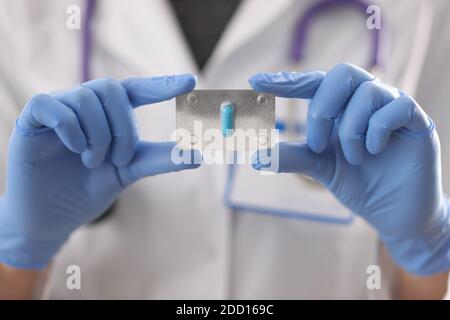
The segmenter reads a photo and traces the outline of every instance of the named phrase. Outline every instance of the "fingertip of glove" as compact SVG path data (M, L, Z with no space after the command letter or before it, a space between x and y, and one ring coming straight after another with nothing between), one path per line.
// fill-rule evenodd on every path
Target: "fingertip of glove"
M365 145L368 152L370 154L374 156L382 152L384 146L376 139L371 135L367 135L366 141Z
M319 154L323 152L326 148L326 146L324 146L314 141L308 140L308 148L313 152L317 154Z
M183 89L184 90L188 92L193 90L197 84L198 78L196 75L192 74L182 74L174 76L174 78Z
M354 166L358 166L362 164L363 160L363 157L359 156L351 155L353 156L346 156L346 159L348 163Z
M266 73L257 73L248 79L248 82L253 89L258 92L263 92L265 88L264 84L267 82L266 75Z
M99 157L94 156L89 150L86 150L86 152L83 152L81 156L82 162L85 167L89 169L94 169L98 167L102 163L103 159Z
M72 144L69 147L68 143L67 146L71 151L76 153L81 154L86 151L87 147L87 143L86 139L82 138L84 139L78 139Z
M134 149L127 149L127 151L121 150L120 152L116 152L118 151L116 148L114 151L113 149L111 160L113 164L117 167L124 167L128 165L131 162L134 155Z

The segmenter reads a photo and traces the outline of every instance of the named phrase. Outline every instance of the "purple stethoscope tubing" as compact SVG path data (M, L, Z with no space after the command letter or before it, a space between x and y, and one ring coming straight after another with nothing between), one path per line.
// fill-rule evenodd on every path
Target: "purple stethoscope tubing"
M290 60L294 63L298 63L303 59L305 50L308 31L309 31L313 22L320 14L332 9L343 7L353 8L365 14L367 9L369 6L364 0L323 0L314 4L299 18L294 31L294 35L289 54ZM380 56L381 51L380 47L381 41L381 29L376 28L372 30L372 49L370 59L368 62L369 69L382 66Z

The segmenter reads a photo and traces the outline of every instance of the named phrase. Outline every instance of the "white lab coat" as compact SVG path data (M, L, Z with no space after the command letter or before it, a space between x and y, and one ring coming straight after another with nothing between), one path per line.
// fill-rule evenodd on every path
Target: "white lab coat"
M122 194L112 215L99 224L84 227L75 232L54 261L50 293L53 298L181 298L368 298L366 267L378 263L376 233L359 217L349 226L339 226L232 211L225 207L222 200L226 178L226 167L219 165L207 165L196 170L147 178L134 184ZM14 1L0 0L0 68L1 174L4 181L7 138L18 112L32 94L71 87L79 82L80 48L80 31L66 29L66 7L83 1L65 0ZM382 5L382 16L389 31L388 58L383 79L412 93L437 123L443 146L443 173L447 191L450 178L450 129L444 125L448 116L448 88L450 84L449 43L450 25L444 19L450 8L448 1L405 0L401 1L371 1ZM138 1L107 0L99 2L94 22L94 50L92 60L92 76L118 78L191 72L199 73L169 4L164 0ZM244 0L228 26L204 72L199 74L199 88L248 88L247 80L254 72L293 69L287 58L293 27L297 18L315 0L295 1ZM306 58L295 70L327 69L343 61L365 66L370 52L370 37L363 17L346 9L324 15L315 23L308 37ZM269 182L243 168L237 196L250 201L272 201L277 204L294 203L300 198L299 210L348 214L327 192L291 175L275 179L285 187L272 190ZM168 140L175 124L174 102L138 108L137 113L142 139ZM66 268L74 264L80 266L82 274L81 290L68 290ZM434 24L417 26L424 1L434 10ZM418 43L417 32L425 33ZM283 111L279 105L277 112L282 117Z

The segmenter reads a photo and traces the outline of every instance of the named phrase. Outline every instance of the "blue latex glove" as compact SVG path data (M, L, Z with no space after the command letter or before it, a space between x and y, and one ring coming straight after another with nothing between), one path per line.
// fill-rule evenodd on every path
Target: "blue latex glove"
M311 99L307 117L307 142L285 142L279 144L279 172L292 172L306 174L323 184L330 191L347 207L367 220L378 232L394 260L409 272L425 275L448 270L450 266L447 254L450 248L450 232L448 204L442 190L439 139L433 123L413 99L383 84L366 71L348 64L340 64L328 72L257 74L250 79L250 83L255 90L289 98ZM260 152L255 160L254 168L261 169L268 159L263 159L264 152Z
M120 82L108 79L90 81L74 89L50 95L37 95L28 102L18 120L9 145L6 192L0 201L0 262L19 268L44 268L73 230L84 224L95 219L107 210L124 188L142 177L186 169L197 168L197 164L175 164L171 160L173 142L155 143L139 141L133 108L166 100L190 91L195 87L195 78L189 74L180 76L145 78L132 78ZM201 160L199 153L186 155L195 157L195 163Z

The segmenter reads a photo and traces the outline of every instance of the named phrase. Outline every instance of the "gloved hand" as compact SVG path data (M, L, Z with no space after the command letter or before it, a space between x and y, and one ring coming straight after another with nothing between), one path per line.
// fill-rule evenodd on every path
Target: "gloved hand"
M439 138L433 123L413 99L385 85L364 70L348 64L340 64L328 72L260 74L253 76L249 81L255 90L289 98L311 99L307 116L307 142L284 142L279 144L279 172L292 172L306 174L318 181L334 194L344 205L367 220L377 231L395 261L409 272L425 275L448 270L450 266L447 254L450 248L450 231L448 203L442 191ZM263 158L267 151L256 154L254 168L260 169L271 159Z
M171 142L157 143L139 141L133 108L166 100L190 91L195 87L195 78L189 74L180 76L145 78L132 78L120 82L108 79L90 81L74 89L49 95L41 94L32 98L23 109L11 138L9 147L6 191L0 202L0 262L19 268L41 268L47 265L58 249L73 231L80 226L95 219L107 210L124 188L142 177L198 167L202 157L197 153L187 155L195 158L192 164L174 164L171 159L171 153L175 144Z

